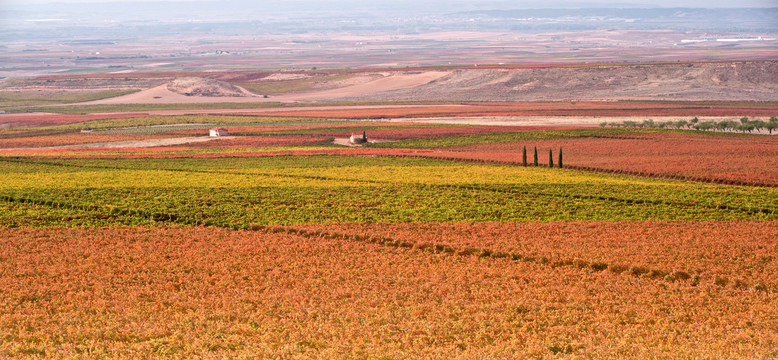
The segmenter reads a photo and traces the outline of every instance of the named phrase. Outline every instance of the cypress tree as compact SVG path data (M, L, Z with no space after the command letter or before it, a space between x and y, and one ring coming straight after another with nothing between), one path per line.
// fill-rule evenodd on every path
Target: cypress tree
M553 156L552 151L553 150L549 149L549 168L553 168Z
M533 163L536 168L538 165L538 156L537 149L538 148L534 147L534 163Z
M559 168L563 168L563 159L562 150L561 146L559 151L558 158L558 166Z
M367 140L367 139L365 131L363 131L363 135L362 138L363 142L365 142L366 144Z
M527 165L527 155L526 146L524 146L522 152L522 162L524 167L528 166Z

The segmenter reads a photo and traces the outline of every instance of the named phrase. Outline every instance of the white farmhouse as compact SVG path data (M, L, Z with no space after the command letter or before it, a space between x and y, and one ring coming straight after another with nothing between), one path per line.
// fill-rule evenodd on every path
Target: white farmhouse
M353 144L362 144L367 142L368 140L364 131L363 131L362 135L354 135L352 134L349 139L350 143Z
M229 135L228 130L224 128L211 128L210 131L210 137L214 137L227 136Z

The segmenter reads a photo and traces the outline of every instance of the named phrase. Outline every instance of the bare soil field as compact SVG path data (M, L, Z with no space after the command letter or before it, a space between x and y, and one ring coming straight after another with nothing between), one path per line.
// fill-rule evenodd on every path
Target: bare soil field
M487 69L458 69L439 79L418 87L342 98L341 100L440 100L495 101L574 100L645 100L649 99L678 100L727 100L768 101L775 100L778 92L778 61L737 62L619 65L538 68L528 69L493 68Z
M138 92L122 96L79 103L84 104L146 104L265 102L366 101L580 101L593 100L748 101L774 101L778 92L778 60L762 61L694 62L628 64L591 64L505 65L458 67L443 69L420 68L303 72L218 72L186 73L110 74L44 77L35 79L18 79L4 83L0 90L73 91L119 89L144 89ZM242 87L274 90L266 97L259 91L250 92Z
M204 78L199 84L193 83L182 86L175 85L177 80L142 91L124 96L81 103L78 105L116 104L181 103L247 102L291 102L324 100L332 98L350 97L416 87L446 76L449 72L437 71L404 73L403 72L383 73L380 77L362 76L346 81L338 80L340 87L303 93L298 93L267 97L253 96L246 90L238 87L230 88L228 83Z
M164 85L122 97L93 101L86 104L149 103L185 103L267 101L285 102L343 100L350 101L415 101L419 100L498 101L586 100L705 100L772 101L778 91L778 61L756 61L752 62L674 63L621 65L524 67L501 66L464 68L442 71L390 71L378 73L368 71L345 80L331 77L327 74L311 75L310 81L315 81L318 89L305 92L292 92L265 97L230 96L229 92L211 96L187 96L166 91ZM302 74L270 74L252 83L298 81ZM229 77L219 76L227 83Z
M375 94L390 91L404 89L413 88L427 84L448 75L450 72L438 71L427 71L423 72L417 72L397 73L387 74L380 78L363 83L353 84L334 89L320 91L304 94L290 95L287 97L275 97L274 101L310 101L324 99L360 96L360 94Z
M254 97L256 95L243 88L217 80L197 77L186 77L176 79L167 84L168 90L176 93L185 95L189 97L193 96L206 97Z

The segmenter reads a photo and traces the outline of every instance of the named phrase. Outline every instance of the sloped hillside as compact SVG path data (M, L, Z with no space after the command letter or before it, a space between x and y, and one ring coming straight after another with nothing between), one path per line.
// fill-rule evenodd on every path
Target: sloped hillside
M170 82L167 87L169 91L189 96L216 97L242 97L257 96L242 88L219 80L206 78L192 77L186 77L184 78L178 78Z
M421 86L358 97L350 97L349 100L477 100L484 101L533 100L596 100L629 99L704 100L738 100L761 101L778 100L778 61L758 62L690 63L645 65L561 67L522 69L459 69L444 77Z

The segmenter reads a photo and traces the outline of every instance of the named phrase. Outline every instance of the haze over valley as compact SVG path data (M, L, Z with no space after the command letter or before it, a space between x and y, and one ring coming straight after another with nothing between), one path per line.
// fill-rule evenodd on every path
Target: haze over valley
M157 1L137 3L133 2L24 4L10 2L0 13L0 47L0 77L19 77L67 72L100 72L236 70L295 70L315 68L434 66L467 64L617 62L762 59L775 58L778 53L778 8L647 8L642 4L617 4L611 8L595 3L548 3L546 9L526 8L532 4L501 1L483 2L423 2L289 1L261 4L253 2L231 2L226 7L220 2Z

